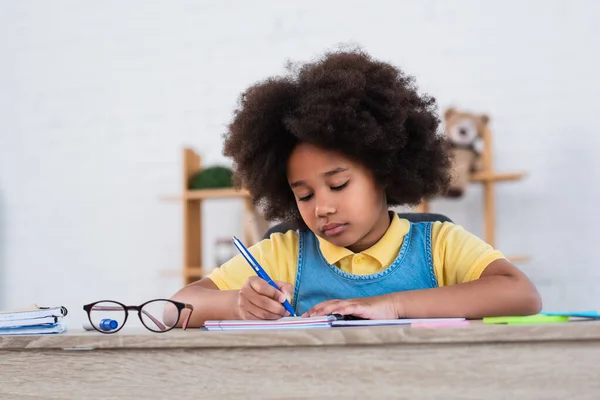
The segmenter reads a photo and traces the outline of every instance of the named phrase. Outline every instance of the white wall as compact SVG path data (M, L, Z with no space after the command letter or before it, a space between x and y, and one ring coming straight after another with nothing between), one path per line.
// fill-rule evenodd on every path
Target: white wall
M451 105L491 114L495 136L496 166L500 171L528 171L527 180L498 186L498 247L507 254L530 254L533 260L520 266L536 281L548 308L594 308L600 304L600 294L593 291L598 278L595 244L600 171L599 146L600 119L599 36L600 4L594 1L400 1L257 2L139 1L4 1L0 2L0 307L20 307L33 303L66 304L77 321L82 318L81 304L105 297L138 304L151 297L168 296L181 285L178 277L164 277L160 271L181 266L181 206L158 201L161 195L177 193L180 188L180 150L183 145L196 146L208 164L227 162L221 155L221 138L240 91L261 77L282 72L287 59L306 60L341 42L359 44L375 56L398 64L416 78L421 88L437 97L441 110ZM462 202L435 201L434 211L444 212L476 233L482 234L481 189L472 185ZM205 207L206 247L210 246L217 235L239 234L240 204L232 201ZM209 247L206 258L213 258Z

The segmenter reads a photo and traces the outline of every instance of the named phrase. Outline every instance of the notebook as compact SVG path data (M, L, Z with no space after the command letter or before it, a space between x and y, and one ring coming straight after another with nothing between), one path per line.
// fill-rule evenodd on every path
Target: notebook
M323 316L306 318L298 317L286 317L276 320L211 320L205 321L204 327L209 330L251 330L274 329L302 329L325 328L330 328L333 321L337 319L335 316Z
M206 329L211 331L218 330L251 330L274 329L305 329L357 326L411 325L424 324L428 324L432 325L437 324L449 326L455 323L464 322L466 318L443 318L409 319L374 320L362 319L358 319L354 317L345 317L337 315L323 316L306 318L298 317L286 317L276 320L212 320L206 321L204 325Z
M35 305L35 306L27 308L15 310L4 311L0 311L0 321L22 320L26 319L39 318L51 316L60 317L67 315L67 309L64 307L42 307Z
M337 319L332 322L332 326L375 326L398 325L428 325L451 326L452 324L466 321L466 318L435 318L413 319L395 319L379 320L357 319L345 319Z
M51 334L62 333L66 331L67 326L65 320L60 320L59 322L55 323L42 324L31 326L12 327L0 328L0 336L5 335L28 335Z
M61 333L66 330L66 323L63 319L67 314L67 309L64 307L41 307L36 305L32 307L23 309L7 311L0 311L0 336L5 335L29 335L38 334Z
M58 322L59 317L53 316L46 316L46 317L8 320L4 321L0 320L0 328L10 328L30 326L40 325L47 324L53 324Z

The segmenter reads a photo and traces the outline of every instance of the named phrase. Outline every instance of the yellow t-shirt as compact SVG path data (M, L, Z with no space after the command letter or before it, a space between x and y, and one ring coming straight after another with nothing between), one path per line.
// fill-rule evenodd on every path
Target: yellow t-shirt
M433 223L431 243L434 270L438 286L446 286L470 281L478 279L485 268L493 261L504 257L501 253L479 238L456 224L438 221ZM346 248L336 246L319 237L318 239L321 252L329 264L335 265L343 271L351 274L362 275L375 274L390 266L397 256L402 245L402 238L408 233L410 224L408 220L399 218L395 212L390 225L382 238L371 247L359 253L354 253ZM275 233L248 249L272 279L295 284L298 255L298 235L296 231L289 231L285 233ZM241 255L237 255L220 267L213 270L208 276L220 290L238 290L254 272Z

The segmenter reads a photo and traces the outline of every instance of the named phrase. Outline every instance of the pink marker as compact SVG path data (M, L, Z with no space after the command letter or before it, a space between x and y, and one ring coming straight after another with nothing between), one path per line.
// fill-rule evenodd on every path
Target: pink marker
M423 322L419 322L411 323L410 327L431 328L444 327L448 327L465 326L470 324L471 323L467 320L463 320L459 321L453 321Z

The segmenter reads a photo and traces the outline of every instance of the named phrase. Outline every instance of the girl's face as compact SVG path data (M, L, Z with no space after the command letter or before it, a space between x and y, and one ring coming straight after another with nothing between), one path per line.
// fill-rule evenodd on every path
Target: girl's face
M384 234L389 226L390 222L384 188L377 184L371 172L361 165L337 152L322 149L306 143L301 143L295 147L287 163L287 179L294 194L299 211L308 228L318 236L339 247L345 247L354 252L360 252L374 245Z

